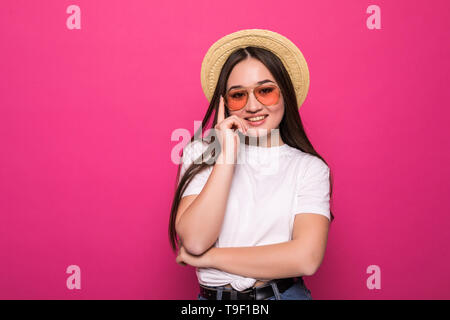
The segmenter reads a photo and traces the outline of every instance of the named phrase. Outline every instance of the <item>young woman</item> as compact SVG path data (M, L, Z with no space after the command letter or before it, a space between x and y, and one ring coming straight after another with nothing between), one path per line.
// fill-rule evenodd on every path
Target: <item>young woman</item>
M176 263L195 266L200 288L198 299L294 299L312 299L310 291L303 282L303 276L313 275L321 264L326 248L329 226L334 217L330 210L332 182L329 168L324 159L315 151L304 130L298 110L305 98L309 85L309 74L306 63L299 49L283 36L267 30L251 29L233 33L217 41L209 50L202 63L202 86L210 102L201 126L205 129L215 109L215 115L209 135L202 139L198 131L183 150L182 162L177 175L178 184L172 205L169 232L172 248L178 252Z

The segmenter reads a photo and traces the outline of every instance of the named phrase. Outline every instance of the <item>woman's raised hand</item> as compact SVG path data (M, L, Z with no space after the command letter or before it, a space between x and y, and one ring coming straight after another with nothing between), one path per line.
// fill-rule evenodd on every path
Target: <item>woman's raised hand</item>
M244 120L241 119L235 115L232 115L226 118L224 102L223 96L220 96L220 99L218 111L217 123L214 128L221 147L221 153L218 159L220 162L219 163L235 164L237 159L240 142L239 136L237 130L238 130L243 134L247 133L248 127Z

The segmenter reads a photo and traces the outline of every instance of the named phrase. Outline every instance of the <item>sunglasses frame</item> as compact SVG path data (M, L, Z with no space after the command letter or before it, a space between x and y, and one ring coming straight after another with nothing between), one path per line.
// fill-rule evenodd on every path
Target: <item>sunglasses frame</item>
M268 106L273 105L279 102L280 97L281 93L281 89L275 84L270 83L272 84L263 84L252 87L245 87L233 89L231 91L232 93L236 91L238 92L244 90L248 91L247 92L247 97L244 106L238 109L232 109L228 107L228 95L230 94L230 90L226 93L224 101L225 105L229 110L233 111L237 111L242 109L247 105L249 96L250 96L250 91L255 96L256 100L265 106ZM278 98L276 102L272 104L268 105L267 105L260 101L256 95L254 94L254 90L255 90L261 87L266 87L270 88L271 87L275 87L278 92Z

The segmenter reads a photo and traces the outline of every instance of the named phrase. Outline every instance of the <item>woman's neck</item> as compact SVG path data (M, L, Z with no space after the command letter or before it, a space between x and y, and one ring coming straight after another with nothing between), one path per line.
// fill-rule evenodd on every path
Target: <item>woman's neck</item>
M270 136L269 134L269 136L255 137L251 137L251 142L249 136L245 136L245 144L248 145L263 147L272 147L272 140ZM278 143L277 145L275 141L273 146L280 146L286 144L282 141L281 136L279 136Z

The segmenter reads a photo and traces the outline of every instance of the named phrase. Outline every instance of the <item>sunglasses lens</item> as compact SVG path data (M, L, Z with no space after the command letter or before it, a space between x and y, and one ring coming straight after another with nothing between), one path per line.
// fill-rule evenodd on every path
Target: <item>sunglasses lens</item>
M258 101L264 105L269 106L278 103L280 95L279 87L272 85L263 85L255 88L254 93ZM230 110L234 111L242 109L247 104L248 96L248 92L245 90L232 90L227 94L226 99L227 106Z
M267 106L273 105L277 103L279 99L280 93L279 89L277 86L269 85L265 85L267 86L262 86L255 89L255 95L258 100L258 101Z
M233 90L235 91L230 91L227 96L227 105L230 110L237 110L241 109L246 105L247 101L247 91L243 90Z

